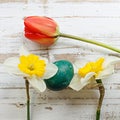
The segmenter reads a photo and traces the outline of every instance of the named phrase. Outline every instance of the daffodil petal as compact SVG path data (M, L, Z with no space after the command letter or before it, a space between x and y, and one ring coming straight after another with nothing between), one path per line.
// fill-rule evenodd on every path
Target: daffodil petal
M91 80L90 82L91 78L96 74L93 72L89 72L91 73L88 73L85 77L81 79L81 82L82 84L86 84L87 82L87 84L91 82Z
M46 63L47 65L48 63L48 59L44 57L40 56L39 57L40 59L45 61Z
M88 73L85 77L86 78L81 78L81 83L84 88L87 84L88 84L92 82L94 82L92 81L96 79L93 79L93 76L96 74L93 72Z
M109 65L109 66L104 69L104 70L100 72L96 79L101 79L106 77L114 73L114 65Z
M86 78L80 78L76 73L74 76L69 86L70 87L75 90L78 91L82 89L84 87L91 82L90 79L96 74L93 72L88 73L85 77Z
M77 60L74 64L77 69L78 67L78 69L83 67L87 62L82 60L82 61Z
M57 73L58 69L58 68L55 64L49 63L48 65L47 63L46 70L46 71L43 78L46 79L48 79L52 77Z
M12 57L7 59L6 59L4 63L3 64L5 69L9 74L22 75L24 74L18 69L19 59L18 57Z
M104 69L105 68L112 64L114 65L115 64L119 62L120 62L120 58L114 56L110 56L110 57L105 58L105 60L103 64Z
M83 88L83 85L81 83L81 78L76 74L75 74L69 86L71 88L74 90L78 91Z
M19 63L19 58L17 57L11 57L9 58L4 61L4 65L7 65L12 67L13 65L13 67L17 67L17 66Z
M28 50L23 46L22 46L19 51L20 56L25 55L26 56L30 54Z
M41 92L44 92L46 90L46 86L45 82L41 79L37 79L36 77L31 77L33 78L28 78L28 80L32 87L33 87L37 90Z
M74 73L78 73L78 67L77 69L76 65L73 64L74 72Z

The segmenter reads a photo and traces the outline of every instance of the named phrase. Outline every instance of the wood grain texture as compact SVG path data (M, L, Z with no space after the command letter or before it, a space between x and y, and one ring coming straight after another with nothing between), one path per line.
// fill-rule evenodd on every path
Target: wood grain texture
M20 46L24 44L31 52L48 58L52 62L57 60L64 59L68 60L74 63L77 60L93 60L101 56L116 56L120 57L120 54L105 49L97 46L64 38L60 38L54 45L48 48L43 47L26 39L23 34L24 27L23 22L24 17L31 15L39 15L52 17L56 20L60 27L60 31L63 32L72 34L106 43L116 47L120 48L120 13L119 15L120 7L120 0L4 0L0 0L0 109L0 120L26 120L26 103L25 105L26 100L24 80L20 77L15 76L11 76L6 73L2 64L6 58L13 56L18 56L18 51ZM39 93L30 86L31 100L32 120L62 120L95 120L95 113L99 96L99 92L97 88L91 88L91 86L88 86L79 92L76 92L70 89L67 89L59 92L55 92L47 90L43 93ZM103 103L101 116L101 120L120 120L120 62L115 67L115 74L104 80L103 81L106 91L105 98Z

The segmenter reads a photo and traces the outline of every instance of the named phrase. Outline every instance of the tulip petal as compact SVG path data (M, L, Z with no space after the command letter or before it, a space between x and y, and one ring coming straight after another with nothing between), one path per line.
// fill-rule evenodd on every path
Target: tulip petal
M41 33L49 36L53 36L52 37L57 35L56 32L57 28L57 24L56 23L53 19L47 17L35 16L28 16L30 17L26 17L24 20L24 22L26 29L30 30L32 32L37 33Z
M34 41L32 42L36 42L40 44L45 46L49 46L53 44L57 39L57 38L52 37L48 36L38 33L33 33L27 30L27 28L25 28L25 37L28 38L28 39Z
M41 92L44 92L46 90L46 86L45 82L41 79L37 79L36 77L31 77L33 78L28 78L28 80L31 85L32 86L37 90Z
M5 69L9 74L22 75L23 77L24 74L18 69L19 59L18 57L12 57L7 59L6 59L4 63L3 64L5 68Z
M75 74L69 86L70 87L75 90L78 91L82 89L84 87L92 81L90 81L91 79L95 74L94 72L91 72L87 74L84 78L80 78L77 74Z
M55 65L51 63L49 63L48 65L47 63L46 69L45 76L44 74L44 79L48 79L52 77L57 73L58 69L59 68Z
M19 51L20 56L25 55L26 56L30 54L28 50L23 46L22 46Z
M104 69L104 70L100 72L96 79L101 79L107 77L112 74L114 73L114 65L109 65L109 66Z

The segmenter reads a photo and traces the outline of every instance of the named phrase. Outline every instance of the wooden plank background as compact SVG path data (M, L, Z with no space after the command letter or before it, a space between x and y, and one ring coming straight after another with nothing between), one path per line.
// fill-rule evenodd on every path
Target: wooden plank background
M24 26L23 23L23 17L33 15L47 16L51 17L56 20L60 27L60 31L63 32L68 33L95 40L110 44L111 45L120 48L120 0L0 0L0 120L26 120L26 103L25 105L26 99L24 80L22 78L8 75L4 70L2 64L5 59L9 57L18 55L18 50L21 45L25 44L30 51L34 53L39 54L48 58L52 62L57 60L64 59L74 62L75 60L88 59L92 60L98 57L103 56L107 56L111 55L120 57L120 54L92 45L64 38L60 38L54 45L49 48L43 47L25 39L23 33ZM55 92L47 90L43 93L39 93L31 87L31 116L32 120L95 120L95 114L98 100L99 96L99 92L97 88L92 89L87 87L80 91L76 92L70 89L62 90L64 91ZM115 66L115 74L108 78L103 81L105 86L106 92L105 97L102 108L101 116L101 120L120 120L120 63Z

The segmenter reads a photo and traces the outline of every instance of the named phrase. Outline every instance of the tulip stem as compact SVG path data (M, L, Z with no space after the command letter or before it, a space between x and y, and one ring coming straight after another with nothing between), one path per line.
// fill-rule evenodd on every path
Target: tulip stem
M100 95L97 109L96 114L96 120L100 120L100 115L102 103L104 98L105 90L105 89L101 80L102 79L97 79L96 81L99 85L100 83L99 89Z
M109 49L116 52L120 53L120 49L110 46L101 42L100 42L93 40L83 38L76 36L68 34L60 33L59 35L60 37L64 37L74 39L85 42L93 44L99 46Z
M26 90L27 100L27 120L30 120L30 101L29 88L29 83L26 77L25 79Z

